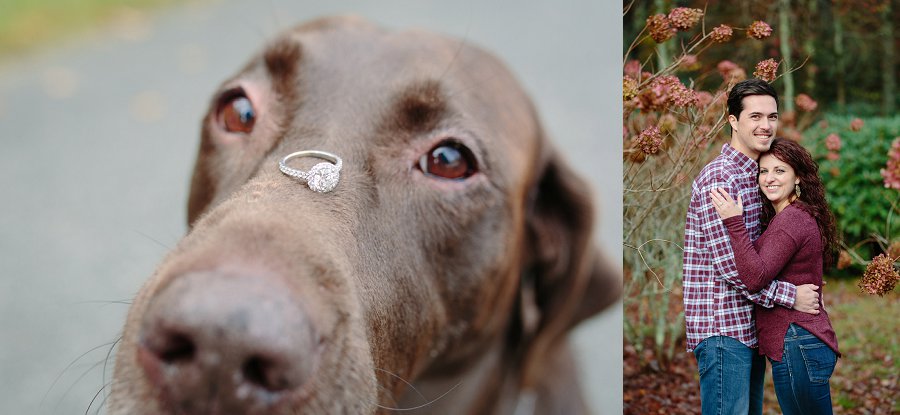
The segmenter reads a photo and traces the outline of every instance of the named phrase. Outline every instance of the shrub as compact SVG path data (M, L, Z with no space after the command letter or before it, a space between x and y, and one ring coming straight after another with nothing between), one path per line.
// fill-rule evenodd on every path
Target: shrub
M819 126L806 131L804 142L820 165L820 173L825 185L829 203L836 217L838 228L842 235L844 244L854 249L860 258L871 258L886 247L880 246L900 236L900 222L897 217L898 190L886 188L880 171L885 167L888 157L888 152L895 137L900 136L900 117L875 117L861 119L861 127L855 132L853 121L860 119L848 116L828 115ZM840 147L838 151L828 149L828 137L834 134L839 137Z

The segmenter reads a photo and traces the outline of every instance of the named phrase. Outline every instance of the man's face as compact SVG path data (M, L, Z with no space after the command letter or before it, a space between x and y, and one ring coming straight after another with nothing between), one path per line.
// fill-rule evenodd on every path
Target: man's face
M766 95L750 95L742 99L743 109L738 118L730 114L728 118L733 130L731 144L735 149L756 160L761 153L768 150L776 133L778 121L777 102L773 97Z

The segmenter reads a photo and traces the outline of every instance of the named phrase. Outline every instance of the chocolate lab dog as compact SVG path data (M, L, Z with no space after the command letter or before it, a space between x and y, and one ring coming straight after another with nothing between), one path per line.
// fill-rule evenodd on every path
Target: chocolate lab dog
M390 32L356 18L326 18L291 29L272 42L214 95L204 121L188 207L190 231L165 259L132 304L118 352L108 409L111 414L374 414L406 410L434 414L577 414L586 412L567 335L573 326L619 298L621 274L604 263L591 241L593 207L584 184L563 162L543 133L531 102L511 74L495 57L464 42L420 31ZM343 160L339 180L332 192L313 192L304 181L279 171L279 160L301 149L331 153ZM315 162L335 163L301 156L286 163L303 173Z

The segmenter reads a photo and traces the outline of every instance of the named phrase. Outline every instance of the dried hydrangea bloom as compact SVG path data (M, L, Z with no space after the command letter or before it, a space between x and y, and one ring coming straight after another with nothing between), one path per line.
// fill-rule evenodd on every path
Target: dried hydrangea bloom
M696 91L686 87L676 76L665 76L655 79L661 84L665 86L668 91L669 102L674 105L680 107L696 106L699 102L699 98Z
M656 126L651 126L641 132L637 139L637 144L644 154L654 154L658 152L662 144L662 135L660 129Z
M753 74L755 77L768 82L772 82L776 77L778 64L775 60L771 58L760 62L756 65L756 69Z
M833 133L827 136L825 140L825 146L827 150L832 151L840 151L842 144L840 137L837 134Z
M900 240L896 240L890 244L887 250L887 254L892 258L896 258L900 257Z
M697 99L698 97L697 103L700 108L704 108L711 104L714 100L714 96L709 92L705 91L701 91L697 93Z
M785 112L779 115L779 123L783 125L792 125L795 123L796 119L796 112L794 111L785 111Z
M762 21L754 21L747 30L748 36L752 38L761 40L769 37L772 33L772 28L766 23Z
M670 95L670 99L673 104L679 107L684 107L697 106L699 103L699 97L696 91L688 88L682 84L679 84L676 88L675 87Z
M801 132L795 128L786 127L782 133L785 138L792 141L798 142L802 141L803 136Z
M836 161L840 159L840 154L837 152L833 151L829 151L826 156L827 160L834 161Z
M727 25L723 24L713 29L710 35L711 39L715 42L720 43L724 43L730 41L733 35L733 29Z
M700 63L696 55L689 54L685 54L680 58L679 69L688 71L691 70L696 70L701 67Z
M736 64L734 62L727 60L723 60L717 64L717 69L721 76L722 76L726 83L734 83L739 82L746 79L746 72Z
M727 74L734 70L739 69L739 66L735 63L729 60L721 60L717 65L717 69L724 79L727 75Z
M851 121L850 125L850 129L855 132L859 131L863 128L864 124L863 120L859 118L856 118Z
M685 31L690 29L699 22L700 18L704 15L702 9L697 9L682 7L676 7L669 13L668 18L672 26L679 30Z
M795 99L795 104L796 102L797 107L804 111L809 112L814 111L817 107L818 103L808 95L803 93L799 93Z
M624 66L624 71L623 69L624 74L632 78L637 79L641 79L641 74L642 68L640 62L636 60L632 59L628 60Z
M661 43L669 39L675 35L677 31L671 24L667 16L663 14L657 14L647 18L647 26L651 36L656 43Z
M628 76L623 76L623 102L629 101L636 97L638 93L638 85L637 81Z
M836 265L837 269L842 270L848 268L852 263L852 258L849 253L845 250L841 250L839 254L838 260Z
M900 279L900 275L894 267L894 259L884 254L880 254L873 259L867 266L862 277L857 285L862 291L871 295L877 295L881 296L892 291Z
M657 125L661 132L670 133L675 131L677 127L678 123L677 119L674 114L669 113L665 113L658 119Z
M662 110L669 104L669 87L668 83L664 82L659 78L656 78L646 87L639 91L637 107L643 110L651 111Z
M728 77L726 80L729 84L736 83L747 79L747 74L743 68L739 68L730 72Z
M900 190L900 137L894 138L894 140L888 154L888 159L885 168L880 171L881 175L883 178L885 187Z

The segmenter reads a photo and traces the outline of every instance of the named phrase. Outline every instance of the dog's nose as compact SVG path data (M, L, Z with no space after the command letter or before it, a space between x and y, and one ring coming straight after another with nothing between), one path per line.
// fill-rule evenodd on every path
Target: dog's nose
M251 276L234 273L203 272L181 275L161 290L149 305L141 325L138 360L146 376L159 392L160 403L176 412L207 413L210 408L222 413L263 413L293 392L297 392L312 377L321 343L319 336L292 287L282 278L275 276ZM209 405L202 409L196 405Z

